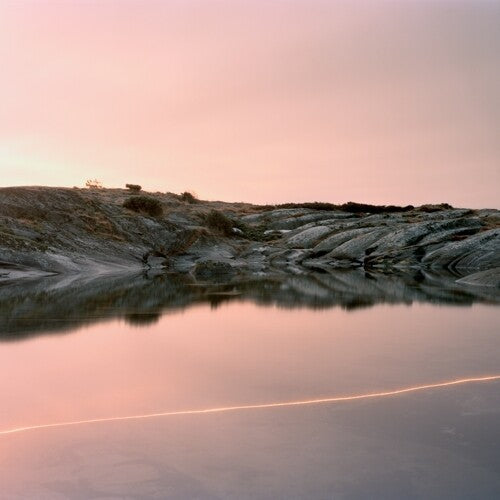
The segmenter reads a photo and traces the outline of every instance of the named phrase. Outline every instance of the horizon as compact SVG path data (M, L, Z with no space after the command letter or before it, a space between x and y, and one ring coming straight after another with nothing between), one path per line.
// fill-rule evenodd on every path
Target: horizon
M350 201L381 205L442 203L471 208L499 208L500 144L497 137L500 120L500 67L496 61L500 40L500 3L464 1L328 2L320 0L300 0L256 2L187 0L89 3L79 2L26 1L0 4L0 62L4 74L0 90L0 186L83 187L88 178L97 178L108 188L137 182L147 191L194 192L202 199L261 204L320 201L340 204Z
M284 204L294 204L298 205L312 203L321 203L341 206L350 203L377 206L392 206L403 207L412 206L416 208L427 205L451 205L453 209L465 209L473 207L458 206L452 205L447 202L414 204L412 202L399 204L387 204L367 203L362 200L349 200L342 202L334 202L326 200L312 199L298 202L294 200L285 201L273 203L260 203L248 201L225 199L207 199L200 197L194 192L189 191L199 202L216 203L239 204L245 204L257 206L266 206L266 205L279 207ZM25 189L34 188L57 189L65 189L72 190L76 189L97 192L111 190L117 190L134 193L124 186L102 186L98 188L90 188L84 185L80 186L66 186L44 185L0 185L0 189ZM141 190L134 195L138 196L145 194L162 195L167 195L171 194L176 195L181 194L170 191L150 190L144 189L141 185ZM474 207L474 210L480 210L497 209L497 207L483 206L478 207Z

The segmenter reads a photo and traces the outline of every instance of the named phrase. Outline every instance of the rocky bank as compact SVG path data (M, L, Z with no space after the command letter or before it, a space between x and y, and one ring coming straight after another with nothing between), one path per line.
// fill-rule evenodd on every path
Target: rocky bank
M0 283L15 282L21 279L53 275L58 275L67 282L77 279L137 272L154 269L188 276L199 282L231 280L236 276L253 278L279 274L296 275L315 273L328 274L340 269L355 269L369 273L389 274L399 272L448 273L457 287L488 287L491 292L500 288L500 211L493 209L474 210L452 208L446 205L379 210L375 207L345 206L312 205L287 208L234 203L192 201L171 193L146 193L161 206L162 214L153 215L124 208L124 202L137 194L121 189L95 189L23 187L0 189ZM215 212L218 218L214 224L209 217Z

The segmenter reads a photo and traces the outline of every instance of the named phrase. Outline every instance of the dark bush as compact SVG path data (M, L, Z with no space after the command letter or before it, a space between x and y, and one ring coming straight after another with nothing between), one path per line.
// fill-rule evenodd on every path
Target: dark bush
M415 209L412 205L403 206L385 205L376 205L364 204L353 202L348 202L339 206L340 210L353 213L373 213L371 214L386 213L405 212Z
M333 211L337 210L354 213L373 213L371 214L384 213L405 212L415 209L412 205L403 206L385 205L375 205L352 202L348 202L343 204L335 204L324 202L308 202L304 203L287 203L275 205L266 205L258 207L263 210L280 209L306 209L324 211Z
M442 203L440 204L426 204L419 207L418 208L419 211L426 213L430 213L445 210L449 210L454 208L450 204L446 203Z
M160 216L163 211L162 206L160 201L154 198L146 196L134 196L124 201L123 206L126 208L132 210L136 212L142 212L147 214L151 216Z
M299 208L316 210L327 211L334 210L338 210L339 206L331 203L321 202L307 202L305 203L287 203L276 205L275 208L282 208L286 209L295 208Z
M141 191L142 187L142 186L134 184L126 184L126 188L130 190L130 191L137 192Z
M181 200L186 202L192 204L198 203L198 200L194 194L190 192L186 191L182 193L181 192L180 198Z
M234 235L233 229L234 225L233 221L228 217L221 212L216 210L211 210L206 216L205 220L207 227L226 236L230 236Z

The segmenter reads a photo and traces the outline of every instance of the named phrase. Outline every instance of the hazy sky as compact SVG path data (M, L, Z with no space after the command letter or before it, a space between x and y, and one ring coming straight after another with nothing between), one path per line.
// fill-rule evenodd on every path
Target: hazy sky
M349 200L382 203L448 202L460 206L500 206L500 2L411 1L229 0L135 0L0 0L0 185L83 185L87 178L99 178L109 188L135 182L150 190L172 191L195 190L202 198L264 202L320 200L338 202Z

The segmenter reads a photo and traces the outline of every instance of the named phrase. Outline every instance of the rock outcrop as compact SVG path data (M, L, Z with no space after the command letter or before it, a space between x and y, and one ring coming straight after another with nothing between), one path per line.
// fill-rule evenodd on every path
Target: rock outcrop
M458 286L500 288L500 211L453 209L447 205L383 210L367 207L363 213L353 205L331 209L262 207L244 204L184 201L174 194L146 193L161 205L162 215L153 216L123 208L124 201L134 194L126 190L100 190L28 187L0 189L0 282L9 282L41 275L94 276L152 269L188 274L199 280L228 279L236 275L251 277L283 273L298 275L314 272L330 273L339 268L358 268L368 272L394 272L398 270L445 271L452 275ZM214 210L219 211L235 227L229 233L209 225L207 215Z

